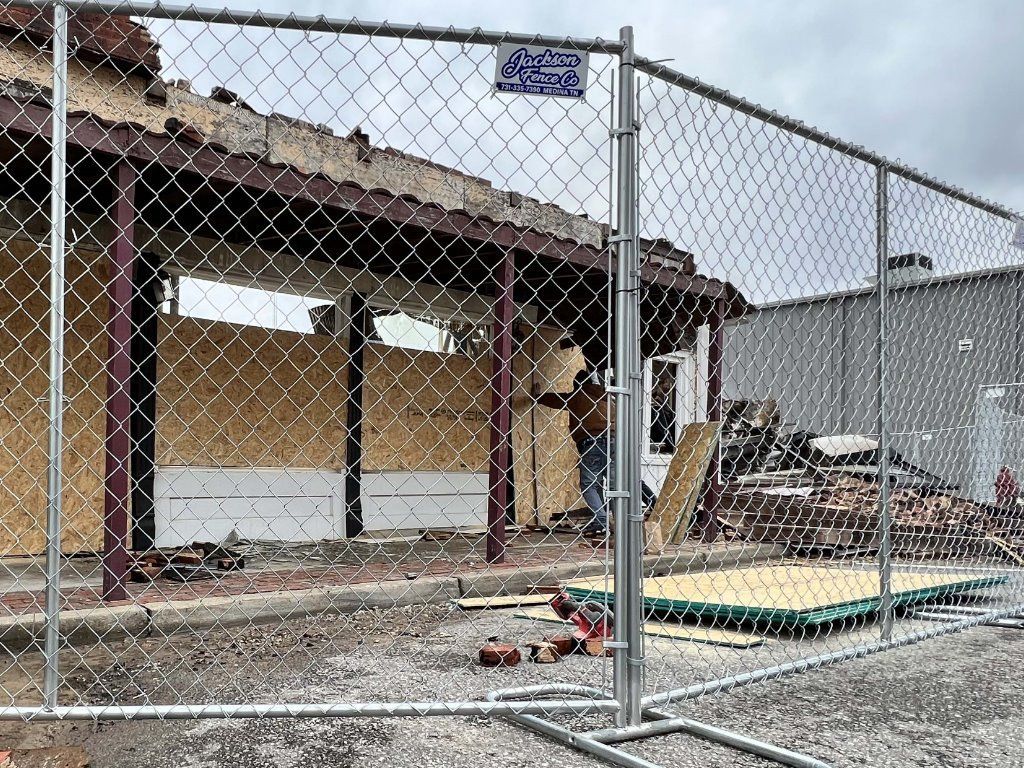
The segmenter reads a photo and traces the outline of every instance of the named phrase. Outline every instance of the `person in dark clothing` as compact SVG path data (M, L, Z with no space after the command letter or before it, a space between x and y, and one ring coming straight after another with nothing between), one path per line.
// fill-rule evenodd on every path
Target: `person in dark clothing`
M601 482L607 474L610 484L614 484L614 431L615 409L608 399L605 389L594 381L592 375L583 370L576 374L572 391L568 393L541 392L539 385L535 385L532 393L535 400L540 406L567 411L569 418L569 430L580 456L579 472L581 493L591 512L592 518L585 530L586 534L602 536L606 534L608 516ZM653 507L656 497L652 490L641 482L644 507Z

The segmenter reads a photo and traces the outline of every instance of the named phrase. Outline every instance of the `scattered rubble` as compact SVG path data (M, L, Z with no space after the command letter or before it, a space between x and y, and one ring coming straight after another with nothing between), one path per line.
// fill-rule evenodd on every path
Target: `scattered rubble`
M147 583L160 578L181 582L214 578L221 574L245 568L245 558L241 553L222 544L206 542L193 542L190 546L171 550L158 550L139 555L128 575L133 582Z
M613 655L612 649L606 647L604 638L591 637L584 639L580 645L582 652L589 656L597 657L604 656L608 657Z
M718 517L731 535L750 541L786 542L800 551L828 549L833 553L859 554L878 546L880 487L877 480L879 458L878 441L866 435L819 435L789 428L764 415L778 412L774 406L737 401L726 408L727 433L723 439L722 475L725 480ZM1024 508L1016 479L1007 467L996 478L995 492L1001 504L986 504L962 496L957 487L892 453L890 457L890 510L894 554L917 557L985 556L1024 562ZM758 421L744 415L754 413Z
M540 664L545 664L554 663L560 660L562 656L559 652L555 644L545 641L537 641L529 644L530 658L533 662Z
M560 658L568 656L574 652L577 644L575 638L570 635L565 635L561 634L543 638L546 642L551 644Z

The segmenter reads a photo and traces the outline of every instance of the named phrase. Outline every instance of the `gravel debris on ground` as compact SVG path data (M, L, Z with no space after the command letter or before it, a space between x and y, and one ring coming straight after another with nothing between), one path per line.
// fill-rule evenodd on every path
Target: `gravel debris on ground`
M450 700L506 686L558 680L601 685L610 672L604 660L576 656L548 666L525 662L512 669L483 669L472 661L480 640L513 631L540 637L551 625L515 624L510 611L461 614L446 606L419 606L205 633L202 637L151 638L66 658L67 684L84 703L105 703L114 695L123 703L217 700L221 701L428 700L441 695ZM813 755L837 767L896 766L1024 768L1024 679L1020 674L1024 631L985 627L804 674L702 698L675 707L681 714ZM230 720L0 724L0 749L69 746L84 748L94 768L307 768L481 768L587 768L604 764L497 718ZM649 641L649 685L684 684L777 659L780 653L810 653L839 645L837 636L780 640L746 651L663 641ZM773 763L680 734L623 745L628 751L667 768L760 768ZM602 715L560 719L582 730L609 724ZM850 626L845 641L877 631L872 625ZM25 666L6 675L8 689L17 684L15 672L32 677Z

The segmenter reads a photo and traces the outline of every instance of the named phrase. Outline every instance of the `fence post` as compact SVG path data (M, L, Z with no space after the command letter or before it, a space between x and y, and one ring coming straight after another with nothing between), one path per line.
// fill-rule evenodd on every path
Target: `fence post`
M46 708L56 707L60 681L59 671L60 617L60 562L61 558L63 365L64 297L66 142L67 74L67 7L58 1L54 6L52 47L53 64L50 241L50 261L49 282L50 302L49 323L48 456L45 575L45 604L43 701Z
M877 410L878 418L878 481L880 490L879 499L879 550L878 555L880 598L881 638L885 642L891 638L893 623L893 601L891 577L890 452L890 445L887 400L888 336L888 171L885 165L876 166L876 236L878 316L878 358L877 362L878 394Z
M640 493L638 411L639 405L639 358L636 241L636 138L633 27L623 27L619 34L624 47L620 54L618 92L618 123L613 132L618 141L616 171L616 290L614 346L616 410L614 440L615 516L615 625L613 675L614 694L621 707L618 716L619 726L636 725L641 722L642 622L640 586L642 551L642 514Z
M708 422L717 422L722 420L722 401L725 315L726 309L724 297L715 298L709 322L709 339L707 361L707 402L706 409ZM722 485L720 481L720 448L716 447L712 452L709 462L707 474L707 489L700 512L700 531L702 540L710 543L717 539L719 531L718 513L722 495Z

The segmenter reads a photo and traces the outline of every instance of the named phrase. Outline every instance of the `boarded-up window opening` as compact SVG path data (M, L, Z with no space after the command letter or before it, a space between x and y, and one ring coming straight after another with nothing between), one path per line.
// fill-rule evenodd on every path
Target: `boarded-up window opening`
M177 314L198 318L308 334L333 335L335 326L336 304L322 299L284 290L273 291L258 287L237 285L185 276L178 279L175 302L168 301L161 308L166 313L176 304Z
M489 354L492 340L492 326L488 323L456 318L439 318L424 312L413 312L400 309L387 309L373 308L373 327L369 340L390 346L420 351L427 351L444 354L461 354L476 359Z

